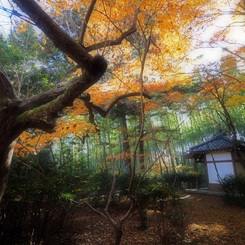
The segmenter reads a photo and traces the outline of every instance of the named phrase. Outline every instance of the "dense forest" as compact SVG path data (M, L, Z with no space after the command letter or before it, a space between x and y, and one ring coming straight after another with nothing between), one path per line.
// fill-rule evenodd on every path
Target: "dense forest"
M142 226L146 225L146 207L153 205L155 209L162 209L164 205L158 200L167 199L176 200L166 208L170 214L179 197L177 190L182 191L186 188L196 188L196 179L201 187L206 187L205 168L201 163L194 168L192 160L184 158L190 147L222 133L235 140L245 140L244 80L245 34L244 20L245 1L221 1L211 0L185 1L127 0L119 1L97 0L23 1L15 0L5 1L1 0L0 5L1 18L0 49L0 198L3 204L0 224L2 244L23 244L26 238L30 244L41 244L46 229L53 217L65 218L76 205L85 205L105 218L115 230L115 244L120 244L123 225L137 206ZM184 215L179 209L174 209L179 215L162 216L174 230L180 228ZM110 209L115 202L128 201L127 209L119 219L114 218ZM31 215L32 227L23 232L20 228L29 218L28 211ZM161 238L162 244L172 244L165 231ZM12 219L16 219L16 225L7 225ZM15 235L10 242L12 231ZM175 223L170 223L175 217Z

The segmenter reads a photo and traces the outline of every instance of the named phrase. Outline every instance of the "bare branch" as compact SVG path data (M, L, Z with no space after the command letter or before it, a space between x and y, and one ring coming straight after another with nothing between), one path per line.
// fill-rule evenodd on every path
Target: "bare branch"
M87 202L83 201L81 202L80 200L79 202L72 199L71 200L71 201L77 204L81 204L79 205L84 204L85 204L89 206L92 210L99 214L107 220L109 219L105 216L107 215L105 215L103 213L96 209Z
M133 199L132 198L130 207L127 212L120 220L120 221L122 224L125 220L126 222L126 220L131 213L133 209L135 204L135 200Z
M85 34L88 23L91 15L93 11L95 5L97 1L98 0L92 0L87 12L83 23L79 39L79 44L83 44Z
M124 39L125 39L133 33L137 31L136 24L137 26L137 19L139 11L139 9L137 9L134 15L133 23L132 24L131 28L121 34L117 39L113 40L105 40L100 43L94 44L87 47L86 48L87 51L89 52L93 50L95 50L106 47L111 46L113 46L121 44Z
M231 54L235 56L236 56L242 60L245 60L245 58L241 56L237 53L233 52L227 48L223 47L220 47L225 51L226 51Z
M100 43L95 44L91 45L86 48L88 52L92 51L93 50L98 50L98 49L110 46L115 46L121 44L123 40L136 31L136 28L130 28L129 30L121 34L122 35L115 40L106 40Z
M141 64L141 69L139 81L140 81L141 89L140 95L141 101L141 126L139 135L137 140L135 146L133 154L133 166L130 181L128 192L129 195L132 201L133 200L134 202L134 198L132 194L133 183L135 175L136 162L136 158L137 154L136 153L141 139L143 134L144 126L144 119L145 121L144 112L143 93L144 88L143 83L143 76L145 65L146 60L147 56L150 47L152 32L152 28L151 31L147 41L143 57Z

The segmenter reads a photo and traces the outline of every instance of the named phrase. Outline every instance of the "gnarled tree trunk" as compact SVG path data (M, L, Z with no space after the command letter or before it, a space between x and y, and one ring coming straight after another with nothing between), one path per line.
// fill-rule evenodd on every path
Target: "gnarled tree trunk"
M0 94L0 201L2 197L6 188L8 179L9 171L14 149L15 144L15 140L21 132L21 125L16 124L16 116L18 112L18 100L13 89L11 84L3 72L0 72L0 89L1 87Z
M59 88L51 90L29 98L21 99L17 97L11 84L4 72L0 70L0 202L6 187L12 158L16 140L23 131L29 128L39 129L50 133L54 131L56 120L59 112L68 106L72 105L74 100L79 97L82 93L99 80L104 73L107 67L107 62L103 57L98 55L94 57L89 54L87 50L76 42L59 27L41 8L35 1L31 0L20 1L18 0L13 0L32 20L54 43L58 48L74 60L83 70L83 74L71 83Z

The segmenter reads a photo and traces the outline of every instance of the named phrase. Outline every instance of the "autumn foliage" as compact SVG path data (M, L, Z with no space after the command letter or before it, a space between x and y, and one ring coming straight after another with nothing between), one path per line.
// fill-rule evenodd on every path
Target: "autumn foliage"
M112 1L97 1L87 24L86 36L81 29L83 22L81 17L85 15L91 1L66 1L50 1L40 1L41 6L56 20L58 24L76 40L86 47L92 54L98 53L103 55L110 63L106 74L100 83L93 86L85 92L90 94L92 103L105 108L118 96L132 92L140 92L140 83L139 78L142 65L144 51L148 40L150 45L145 65L143 78L145 92L150 94L161 93L165 99L179 102L183 99L183 95L177 91L171 89L177 85L183 86L191 81L186 75L171 76L171 74L181 71L187 55L192 47L192 34L194 37L194 30L202 24L202 18L209 5L209 1L122 1L118 2ZM58 122L55 134L50 135L37 132L33 134L23 133L20 139L20 143L29 142L27 147L22 152L40 149L53 140L67 135L71 133L75 135L87 135L96 131L95 125L88 120L88 111L81 100L75 100L73 108L67 110L68 115ZM49 56L52 52L49 41L45 36L41 36L42 41L34 43ZM145 111L153 110L163 106L158 102L145 99ZM27 24L21 21L16 30L18 34L27 31ZM75 77L82 73L77 67L73 72L69 74L69 78ZM124 36L131 31L132 35L123 40ZM21 152L21 145L17 145L16 152ZM69 58L70 67L74 62Z
M86 205L101 215L107 222L108 227L99 219L107 236L112 233L111 226L116 236L115 244L119 244L123 238L125 243L136 242L133 233L124 230L125 224L133 230L138 221L134 219L137 214L141 223L142 237L137 237L137 241L147 244L158 241L166 244L182 242L190 244L205 242L217 244L234 241L234 237L228 233L235 231L230 224L226 226L218 219L211 223L200 215L197 205L202 198L188 197L184 200L194 207L195 217L190 215L192 223L188 224L181 206L179 191L206 183L204 166L193 169L183 156L186 149L221 130L230 134L235 140L244 136L244 55L244 42L234 27L244 28L245 1L177 0L121 0L58 0L24 1L12 0L11 11L3 8L14 24L8 37L0 35L0 87L0 200L7 185L13 148L15 153L13 171L6 197L29 205L23 212L27 221L27 212L36 223L47 222L61 210L61 219L73 205ZM113 240L83 231L82 235L76 235L74 239L85 244L90 239L107 243ZM221 215L213 206L206 207L205 201L201 203L208 215L214 214ZM38 228L33 228L31 238L40 242L42 238L37 233ZM238 242L244 240L244 234L238 232ZM99 224L94 224L95 230L103 234ZM211 204L220 207L215 198ZM82 213L79 222L88 217ZM215 57L211 57L216 49L220 50ZM99 208L100 204L106 206L102 212ZM39 205L35 212L35 203L38 199ZM134 218L128 222L131 213ZM122 238L123 232L129 235Z

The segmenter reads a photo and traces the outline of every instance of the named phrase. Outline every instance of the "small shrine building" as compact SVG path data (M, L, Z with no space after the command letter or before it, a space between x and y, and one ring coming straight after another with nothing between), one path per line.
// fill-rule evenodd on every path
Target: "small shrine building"
M208 190L213 191L218 191L221 189L219 180L223 178L227 175L245 174L245 142L238 140L234 141L223 134L218 134L217 136L207 141L189 148L189 152L183 157L189 158L194 160L194 169L197 170L197 163L200 162L205 164L207 183ZM197 185L198 188L198 182Z

